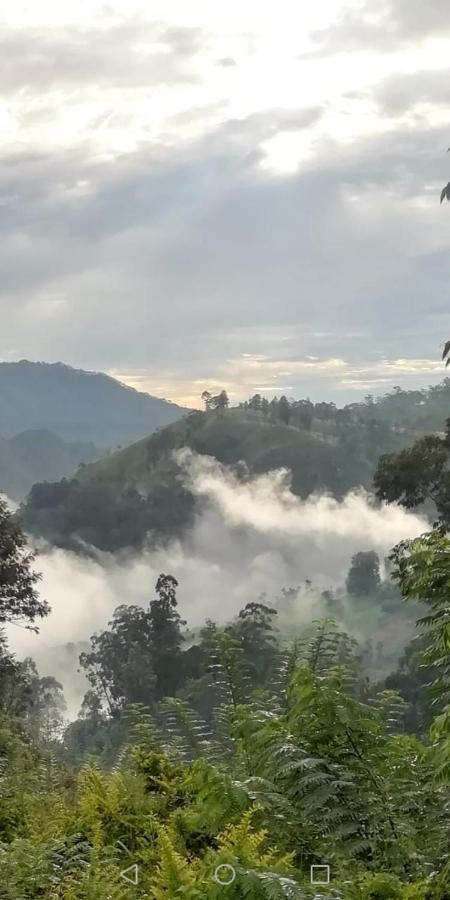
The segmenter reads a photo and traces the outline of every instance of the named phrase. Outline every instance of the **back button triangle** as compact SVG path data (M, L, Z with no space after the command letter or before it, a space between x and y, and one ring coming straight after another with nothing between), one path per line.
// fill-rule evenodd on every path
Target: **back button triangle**
M134 885L137 885L139 880L138 869L138 864L133 864L124 870L120 873L120 877L124 880Z

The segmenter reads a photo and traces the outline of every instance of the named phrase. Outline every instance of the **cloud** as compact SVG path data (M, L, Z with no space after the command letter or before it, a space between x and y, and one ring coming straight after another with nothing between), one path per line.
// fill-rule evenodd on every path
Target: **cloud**
M313 496L301 501L291 491L288 470L278 470L243 481L231 471L211 457L202 457L186 449L178 452L177 459L185 474L185 482L195 496L204 500L208 507L218 511L232 528L249 528L259 535L269 537L270 541L294 542L297 549L299 537L303 542L303 564L311 567L311 576L342 577L342 562L348 552L348 542L358 542L361 538L378 552L385 553L399 538L400 533L404 538L415 536L427 528L425 520L418 516L408 514L400 507L375 504L364 491L350 492L342 501L326 495ZM330 549L326 559L321 558L326 547Z
M127 18L114 24L47 28L43 27L0 27L0 53L2 60L0 76L0 93L7 95L21 90L34 94L44 91L58 91L65 87L77 91L86 86L120 86L120 89L143 87L147 89L159 85L182 83L197 79L192 67L192 62L197 53L203 49L207 38L199 28L187 27L171 27L163 23L150 23L141 18Z
M217 65L218 65L225 68L231 68L237 65L236 60L231 57L223 57L217 61Z
M427 0L426 4L418 0L390 0L388 7L388 20L392 26L401 35L412 38L422 38L428 35L437 33L441 35L450 32L450 24L446 0Z
M404 44L417 43L435 35L442 37L450 33L450 24L447 0L383 0L375 6L368 0L358 0L358 2L344 6L332 24L316 31L313 37L319 46L319 53L326 53L359 50L364 49L377 52L388 52Z
M285 394L290 397L298 393L298 384L309 385L302 390L307 393L311 382L321 383L323 395L335 396L339 389L343 392L368 390L383 391L391 385L407 381L410 386L415 385L421 388L428 381L443 378L442 362L431 359L403 358L392 360L384 358L375 361L359 360L349 361L341 358L307 357L298 360L289 355L283 359L271 358L262 354L244 354L239 357L234 357L221 366L190 383L187 379L182 379L169 372L164 380L159 372L111 370L110 375L140 391L155 392L157 396L180 399L186 407L202 407L201 394L206 389L213 393L219 392L225 384L232 403L243 397L249 398L256 392L268 397Z
M419 70L415 72L391 75L380 84L376 91L376 98L382 112L390 116L399 116L421 104L427 104L439 109L439 105L448 108L450 100L450 88L449 84L450 70Z
M179 455L186 482L198 499L198 515L194 526L184 539L138 556L118 557L102 554L96 559L86 559L62 550L44 548L37 560L43 575L42 592L53 608L52 614L42 625L39 637L19 629L10 629L10 640L17 653L37 655L43 673L48 666L68 686L73 710L74 695L80 697L80 682L72 679L73 652L64 673L64 657L54 651L55 645L83 641L94 631L105 626L115 607L122 603L146 605L153 596L153 587L160 572L170 572L178 578L180 607L190 626L198 626L208 617L223 623L230 620L245 603L266 594L270 602L279 595L283 587L296 587L307 579L312 579L314 590L300 592L296 616L299 624L324 614L320 590L342 584L353 554L360 550L375 549L382 559L399 539L417 535L427 529L427 523L420 517L395 506L377 505L365 492L354 492L339 501L327 496L314 496L302 501L290 492L287 472L279 471L242 481L214 460L184 451ZM347 626L352 628L353 615L350 609Z
M367 384L412 384L419 372L393 369L399 359L435 360L450 323L447 300L450 260L446 210L438 205L439 189L447 179L447 124L437 119L432 97L446 98L432 72L419 84L396 77L395 63L367 72L362 63L300 63L293 57L276 68L272 92L255 77L272 44L240 34L210 33L198 25L174 27L174 16L152 23L131 12L118 20L84 24L3 28L6 102L0 112L4 141L0 164L0 312L2 319L0 358L62 359L77 366L115 371L143 380L152 392L191 401L201 383L225 384L237 399L261 387L346 401ZM415 91L432 109L408 108ZM300 97L293 96L294 74L306 88ZM402 107L406 118L393 123L392 115ZM304 366L308 355L319 358L316 366ZM424 376L439 377L425 361ZM218 66L217 61L235 59L237 66ZM253 52L241 50L246 40Z
M0 245L2 329L0 355L9 359L13 347L19 357L57 357L92 369L147 370L149 380L222 379L229 361L251 356L265 357L268 367L309 355L371 365L380 358L436 359L448 321L447 286L450 270L445 210L439 207L438 148L445 144L445 129L404 134L400 129L353 144L323 144L314 161L284 178L260 169L261 142L274 126L274 117L258 115L240 123L229 123L200 140L167 154L158 148L146 148L105 164L78 152L5 159L0 164ZM298 364L292 392L317 392L322 382L319 368L301 369ZM279 115L283 128L296 124L284 113ZM309 110L296 120L297 125L319 113ZM326 390L341 389L339 374Z

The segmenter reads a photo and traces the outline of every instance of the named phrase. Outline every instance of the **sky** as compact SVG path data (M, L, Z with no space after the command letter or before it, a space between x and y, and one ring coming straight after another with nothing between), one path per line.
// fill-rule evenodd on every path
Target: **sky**
M0 359L60 361L84 368L105 371L138 388L195 407L203 390L227 389L234 403L256 392L348 402L370 393L381 394L395 385L418 388L442 379L441 346L450 335L450 207L438 204L441 187L450 179L450 17L446 0L382 0L291 2L189 0L41 1L32 5L3 0L0 12Z

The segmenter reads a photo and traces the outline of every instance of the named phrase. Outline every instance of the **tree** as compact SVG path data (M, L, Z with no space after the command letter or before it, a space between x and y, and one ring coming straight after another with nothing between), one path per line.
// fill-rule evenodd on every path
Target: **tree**
M425 664L423 659L426 648L424 637L419 638L415 637L405 648L399 660L397 669L385 679L385 687L398 692L407 704L405 711L405 730L416 735L425 736L436 713L441 711L442 703L432 702L432 697L429 686L433 679L433 671L431 667Z
M434 686L446 703L450 703L450 610L448 600L450 593L450 538L442 533L441 529L436 529L415 539L403 541L395 547L391 555L393 563L393 576L398 582L405 600L424 602L429 608L429 613L421 618L418 623L423 635L424 649L423 660L433 671L435 679Z
M317 418L324 420L334 419L336 416L336 405L332 402L326 402L322 401L315 404L314 409L314 413Z
M31 568L36 556L28 550L26 538L16 520L9 511L4 501L0 499L0 624L10 622L26 622L31 624L25 627L33 627L37 618L42 618L49 614L50 609L47 603L39 598L36 585L41 577Z
M156 583L157 598L151 601L148 610L132 605L121 605L115 610L108 629L92 636L90 649L80 654L80 661L92 689L87 693L91 698L98 698L101 708L111 716L118 717L127 705L137 703L149 707L162 698L176 693L184 672L182 646L184 639L181 628L185 623L178 614L176 594L177 581L173 576L161 574Z
M80 663L85 672L92 689L89 693L97 696L102 706L111 714L115 714L127 702L148 702L151 698L146 689L142 690L142 680L146 680L144 685L148 688L148 671L151 664L150 658L142 659L148 646L148 632L145 612L142 608L134 606L120 606L114 612L108 629L92 636L90 650L82 653L80 657Z
M288 425L291 417L291 408L289 402L283 394L278 402L278 415L280 419L284 424Z
M240 642L244 652L244 657L250 668L250 677L254 684L258 686L269 683L273 675L274 666L279 659L279 649L273 623L277 615L277 611L260 602L249 602L239 613L236 623L232 627L233 633Z
M271 399L269 406L269 411L271 421L276 421L279 417L278 408L279 402L276 396Z
M262 407L262 396L258 393L253 395L248 402L248 408L253 410L257 412L261 411Z
M226 390L222 390L219 394L213 395L208 391L204 390L201 397L205 405L205 410L216 409L223 409L228 408L229 404L229 399Z
M62 686L53 676L46 676L40 677L36 665L32 659L27 658L21 665L28 700L26 714L23 719L25 728L35 743L41 746L48 746L56 743L62 737L64 722L64 714L66 707Z
M361 597L375 593L380 586L381 582L379 557L375 551L366 551L356 553L353 557L346 581L347 592L352 596Z
M227 392L223 390L217 395L212 398L212 404L213 408L218 409L224 409L228 408L229 404L229 400Z
M3 630L0 629L0 712L5 712L15 716L17 709L17 703L19 706L20 715L23 711L22 698L22 678L20 669L20 665L8 651L6 637Z
M379 460L374 479L377 498L390 502L399 502L407 508L414 508L429 500L433 501L442 520L449 521L450 511L450 476L448 470L448 458L447 437L443 439L437 435L427 435L419 440L411 447L394 454L382 455Z
M35 662L29 657L19 663L6 652L5 645L0 650L0 711L9 715L19 722L22 730L37 746L48 746L58 741L62 737L64 721L63 716L66 706L61 684L51 676L40 677Z
M201 398L204 403L205 407L205 411L211 408L212 398L213 400L212 395L209 391L205 390L202 393Z
M182 654L181 649L184 639L182 628L186 623L178 613L176 591L178 584L177 580L171 575L160 574L156 584L157 598L150 603L149 622L149 638L152 651L153 667L156 677L156 699L175 694L182 678Z
M114 612L109 628L91 637L91 650L82 653L80 657L81 666L85 671L92 690L99 699L102 706L112 715L116 715L128 703L139 703L150 705L154 699L156 677L153 668L153 651L150 633L149 613L140 607L120 605Z
M310 430L313 422L314 414L314 404L309 400L300 400L295 405L295 413L298 418L299 427L306 430Z

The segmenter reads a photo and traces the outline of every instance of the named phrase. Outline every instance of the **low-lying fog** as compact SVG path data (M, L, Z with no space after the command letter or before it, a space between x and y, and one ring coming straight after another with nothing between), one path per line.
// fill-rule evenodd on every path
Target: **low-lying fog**
M318 592L304 592L297 618L307 620L321 616L320 590L343 582L353 555L360 550L375 549L382 560L397 541L427 531L426 519L395 506L379 505L363 491L350 492L341 502L327 496L314 496L303 501L291 493L287 472L274 472L242 482L213 459L197 456L185 450L178 455L186 482L199 501L199 513L194 527L182 541L172 541L169 546L119 558L101 553L96 559L84 558L63 550L42 548L35 566L42 572L41 593L51 604L52 614L41 624L39 636L16 626L9 629L10 644L18 656L32 655L37 661L42 674L55 674L63 683L70 711L79 703L82 687L79 677L75 679L73 653L66 663L64 653L50 649L59 645L87 640L92 633L106 625L114 608L123 603L146 605L154 595L154 584L160 572L171 573L179 580L179 608L192 627L209 617L220 622L228 621L248 600L256 600L264 592L270 602L282 589L298 585L310 578Z

